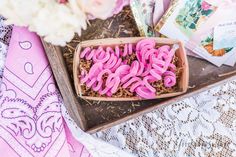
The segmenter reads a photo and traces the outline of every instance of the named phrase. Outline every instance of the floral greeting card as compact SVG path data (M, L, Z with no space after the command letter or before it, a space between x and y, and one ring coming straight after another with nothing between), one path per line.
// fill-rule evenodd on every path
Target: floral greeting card
M221 15L225 18L229 16L236 10L232 9L227 9L227 11L215 5L210 3L206 0L173 0L171 6L169 9L160 21L156 26L155 29L162 34L170 38L178 39L183 41L188 49L192 50L195 53L205 59L218 66L220 66L223 64L232 65L236 62L236 58L234 61L230 60L230 57L236 53L236 49L232 47L215 50L213 47L213 29L221 19L215 19Z
M186 36L190 37L192 34L194 32L199 28L200 24L204 22L216 11L216 7L213 6L209 4L205 1L199 0L187 0L184 5L184 7L181 7L181 8L178 13L178 14L175 19L175 24Z

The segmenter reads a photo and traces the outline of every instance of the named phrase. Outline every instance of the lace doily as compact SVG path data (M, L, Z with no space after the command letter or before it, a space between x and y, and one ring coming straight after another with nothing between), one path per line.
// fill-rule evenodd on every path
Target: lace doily
M126 151L133 153L141 157L145 157L180 156L182 157L187 156L194 156L198 157L207 156L223 157L236 156L236 80L212 89L195 96L165 107L119 125L111 128L105 131L99 132L93 135L103 140L121 148Z

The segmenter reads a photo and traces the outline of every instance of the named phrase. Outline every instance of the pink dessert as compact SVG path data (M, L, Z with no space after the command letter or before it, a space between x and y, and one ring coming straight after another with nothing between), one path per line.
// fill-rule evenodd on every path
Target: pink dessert
M176 71L176 65L172 63L175 53L176 48L166 45L159 47L156 46L156 41L152 39L144 39L135 44L137 45L131 44L118 45L111 47L110 46L93 48L88 47L83 50L80 55L80 58L86 61L90 61L91 65L89 69L80 69L80 74L79 78L82 85L86 86L86 88L98 93L102 96L104 95L110 97L114 95L121 89L127 90L134 95L146 99L153 99L158 95L156 87L153 84L154 82L161 81L164 83L164 87L171 88L175 86L177 82ZM131 63L128 63L129 58L134 57Z

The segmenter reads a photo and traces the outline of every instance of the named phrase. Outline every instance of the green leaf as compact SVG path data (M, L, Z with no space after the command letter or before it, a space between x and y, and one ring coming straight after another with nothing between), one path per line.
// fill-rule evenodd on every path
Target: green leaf
M194 17L189 16L185 19L189 22L193 22L194 21Z
M196 25L193 23L192 22L189 26L190 29L196 29Z
M207 38L205 41L205 42L210 43L214 40L212 39L214 38L208 37Z
M198 23L199 19L199 17L197 17L194 21L194 23Z
M233 48L227 48L225 49L226 53L230 52Z
M201 11L202 15L207 16L208 16L214 11L212 10L208 9L210 10L205 10L207 11L203 10Z

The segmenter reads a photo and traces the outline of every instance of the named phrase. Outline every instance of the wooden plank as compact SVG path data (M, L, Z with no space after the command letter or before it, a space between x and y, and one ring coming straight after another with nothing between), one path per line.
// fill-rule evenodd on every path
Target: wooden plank
M75 97L73 89L70 81L68 72L67 71L63 56L62 55L60 48L47 43L42 40L43 44L44 47L49 61L55 78L63 98L64 103L66 108L68 112L71 117L80 128L85 131L86 129L87 131L87 123L85 119L83 110L80 105L76 97Z

